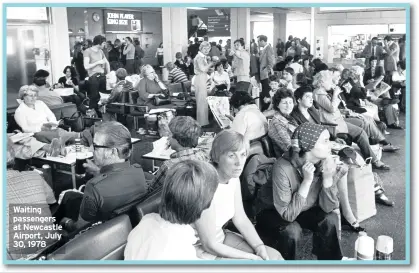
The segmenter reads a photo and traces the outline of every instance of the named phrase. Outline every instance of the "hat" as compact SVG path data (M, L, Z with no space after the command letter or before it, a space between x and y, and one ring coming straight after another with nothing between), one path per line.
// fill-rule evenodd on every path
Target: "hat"
M33 77L36 78L46 78L51 74L48 71L41 69L35 72Z
M308 122L301 124L294 132L294 133L292 137L292 145L295 149L300 151L307 152L313 149L322 132L327 129L323 125L308 123L310 122Z

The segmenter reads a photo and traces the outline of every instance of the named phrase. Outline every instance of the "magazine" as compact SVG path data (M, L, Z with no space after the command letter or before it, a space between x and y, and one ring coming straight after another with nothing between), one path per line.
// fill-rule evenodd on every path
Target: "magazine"
M207 99L208 104L217 122L221 128L222 129L224 129L230 127L232 122L226 115L230 115L230 108L229 101L228 97L224 97L209 96Z
M373 90L381 83L384 78L384 76L380 76L380 77L376 79L370 83L365 86L365 89L369 90Z

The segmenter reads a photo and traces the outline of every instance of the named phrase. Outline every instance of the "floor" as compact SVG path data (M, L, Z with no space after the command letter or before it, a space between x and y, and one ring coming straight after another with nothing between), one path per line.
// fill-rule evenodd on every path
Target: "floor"
M394 242L394 247L393 260L405 260L405 254L406 217L405 208L406 191L405 138L405 130L393 130L389 129L390 133L386 138L393 144L402 148L396 153L384 153L382 160L393 168L388 172L378 171L381 178L388 197L397 204L393 207L387 207L377 204L377 214L373 217L362 222L361 225L366 227L368 235L376 240L379 235L387 235L393 238ZM134 146L135 151L133 161L141 164L145 171L151 171L151 161L142 159L142 155L152 151L152 141L157 139L154 137L143 137L132 131L133 137L142 137L144 140ZM357 233L347 230L344 225L342 233L342 242L343 254L348 257L353 257L354 251L354 244L357 237ZM304 238L301 245L302 253L297 259L306 260L317 259L311 254L312 244L312 233L304 229ZM68 188L71 183L69 177L59 175L55 178L63 188ZM204 130L207 131L219 131L216 124L213 124L212 128ZM404 115L401 119L401 125L405 128ZM78 184L84 183L79 181Z

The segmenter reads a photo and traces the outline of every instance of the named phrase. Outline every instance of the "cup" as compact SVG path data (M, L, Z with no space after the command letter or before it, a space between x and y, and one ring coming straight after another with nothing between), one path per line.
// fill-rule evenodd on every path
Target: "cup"
M393 240L391 237L382 235L377 238L376 250L375 257L376 260L390 260L392 259L393 247Z
M356 259L359 260L374 260L374 239L368 236L362 236L358 238L358 240L356 252Z

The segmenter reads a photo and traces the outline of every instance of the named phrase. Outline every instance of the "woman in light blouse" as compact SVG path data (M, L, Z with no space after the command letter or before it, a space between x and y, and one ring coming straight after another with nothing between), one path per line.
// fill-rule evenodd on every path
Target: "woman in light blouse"
M163 44L162 41L156 51L155 57L157 58L158 64L160 67L163 66L163 55L164 53L163 48Z
M212 91L215 87L218 90L225 90L225 88L228 92L230 89L230 79L228 73L224 70L223 65L220 61L215 64L215 71L212 75L212 84L211 89Z
M211 48L210 44L206 40L200 44L198 53L194 59L194 69L195 77L194 81L196 102L197 106L197 119L198 123L202 126L209 126L208 113L208 105L206 99L208 94L207 90L208 70L214 66L214 64L207 61L207 56Z

